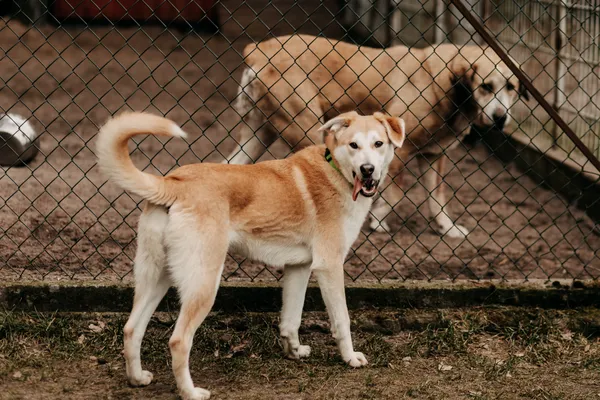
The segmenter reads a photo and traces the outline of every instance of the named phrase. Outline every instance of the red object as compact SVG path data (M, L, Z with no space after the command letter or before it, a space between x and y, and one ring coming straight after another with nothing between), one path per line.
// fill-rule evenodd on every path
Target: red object
M55 0L54 5L54 16L60 19L80 18L86 20L90 20L104 17L114 22L122 20L132 20L143 21L157 19L166 22L178 21L197 22L206 16L210 18L216 14L213 6L214 0Z

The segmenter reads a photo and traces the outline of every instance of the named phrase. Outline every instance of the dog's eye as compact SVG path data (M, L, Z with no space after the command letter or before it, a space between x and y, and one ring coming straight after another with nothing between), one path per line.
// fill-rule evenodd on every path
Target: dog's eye
M376 141L374 145L377 148L381 147L383 144L384 143L380 141Z
M354 149L358 149L358 144L355 142L351 142L349 145L350 147Z
M508 82L506 86L507 90L510 91L514 90L515 88L515 87L512 83Z
M487 92L492 93L494 92L494 89L492 84L487 83L483 83L481 86L482 89Z

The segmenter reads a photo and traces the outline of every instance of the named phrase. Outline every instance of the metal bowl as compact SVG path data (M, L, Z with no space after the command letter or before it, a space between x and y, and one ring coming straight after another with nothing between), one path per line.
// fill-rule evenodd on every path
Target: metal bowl
M39 139L31 123L21 116L14 114L5 114L0 116L0 166L10 166L23 165L33 160L39 151Z

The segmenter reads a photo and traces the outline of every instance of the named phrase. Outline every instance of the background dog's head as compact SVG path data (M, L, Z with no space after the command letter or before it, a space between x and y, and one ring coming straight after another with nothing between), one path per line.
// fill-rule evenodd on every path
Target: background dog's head
M405 138L405 124L402 119L377 113L371 116L361 116L355 112L348 112L340 115L324 124L319 130L324 132L324 141L327 147L333 155L338 168L347 180L354 185L353 196L354 201L359 194L369 198L376 193L379 184L387 174L389 165L394 156L394 147L401 147Z
M529 97L527 91L501 59L495 54L491 48L482 49L477 46L466 46L461 48L451 64L451 68L454 75L454 86L471 97L458 100L464 102L468 101L470 106L476 107L473 123L479 127L493 127L502 130L511 117L509 111L520 96L527 101Z

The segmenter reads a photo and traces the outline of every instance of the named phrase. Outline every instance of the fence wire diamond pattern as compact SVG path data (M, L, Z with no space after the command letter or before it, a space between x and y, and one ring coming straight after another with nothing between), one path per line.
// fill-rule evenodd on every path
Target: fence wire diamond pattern
M177 166L197 162L221 162L235 148L246 125L234 107L245 66L242 53L247 44L297 32L378 47L405 46L416 48L446 43L485 45L457 10L441 1L418 3L387 1L235 1L183 3L169 2L118 3L122 14L115 15L115 1L100 8L92 2L65 0L35 4L11 0L0 22L0 113L24 117L38 132L39 154L30 163L4 167L0 176L0 277L5 280L130 280L140 199L130 196L105 180L96 167L93 146L95 134L108 117L124 110L144 110L167 116L181 125L189 134L188 142L140 137L131 148L135 164L149 172L165 174ZM563 191L556 192L544 178L506 161L506 154L536 147L551 156L564 155L567 165L575 165L594 191L597 178L570 141L535 102L520 102L509 111L515 120L505 128L505 136L475 129L459 146L446 152L449 170L441 183L452 196L446 208L451 217L471 231L464 241L438 235L432 224L422 177L415 158L407 160L403 178L387 185L400 185L404 194L391 205L385 234L364 229L345 262L348 281L491 279L596 279L600 274L600 237L597 226L598 203L585 201L582 189L574 190L561 162L553 164L550 173L564 175ZM480 0L469 5L593 153L600 156L600 85L598 80L600 21L597 4L585 2ZM281 270L229 255L223 279L248 281L281 279ZM262 159L272 158L285 141L282 137L271 146Z

